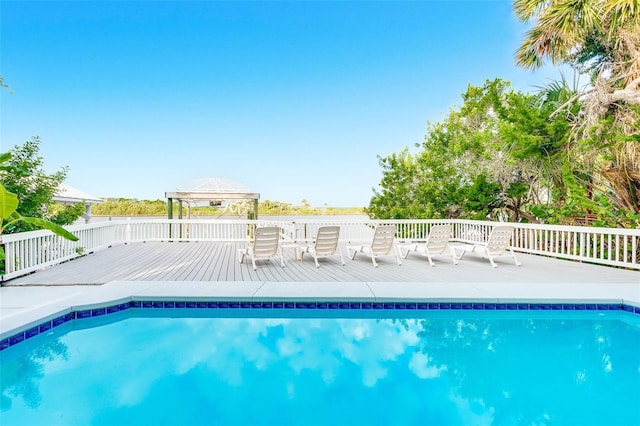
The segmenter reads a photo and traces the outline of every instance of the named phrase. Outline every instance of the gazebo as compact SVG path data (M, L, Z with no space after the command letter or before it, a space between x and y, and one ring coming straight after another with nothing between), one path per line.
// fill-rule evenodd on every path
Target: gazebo
M178 218L182 220L182 214L183 202L187 202L188 209L191 202L208 202L213 206L220 206L224 204L236 204L240 202L247 201L251 202L252 208L248 210L247 215L248 219L258 219L258 201L261 194L252 192L249 188L242 184L228 179L220 178L204 178L194 180L176 189L176 192L165 192L168 204L168 218L173 220L173 200L178 201Z

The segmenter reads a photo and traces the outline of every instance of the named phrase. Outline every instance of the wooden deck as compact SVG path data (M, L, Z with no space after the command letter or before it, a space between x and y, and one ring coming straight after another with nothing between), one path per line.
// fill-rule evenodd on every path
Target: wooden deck
M636 271L547 258L540 256L517 254L524 266L516 267L509 256L497 258L498 268L491 268L488 261L472 254L465 256L458 265L453 265L448 256L434 256L436 266L432 268L425 257L413 253L398 266L394 256L383 256L378 258L379 267L375 269L367 255L359 254L354 261L346 257L347 250L343 249L346 265L342 267L338 256L320 259L320 268L316 268L312 256L306 255L302 261L294 260L292 251L286 253L288 262L283 269L276 260L259 260L257 271L253 271L250 260L239 264L237 257L238 249L243 246L238 243L196 242L142 242L116 246L96 252L75 260L2 283L6 286L41 285L98 285L114 281L251 281L274 282L399 282L514 283L577 283L640 282L640 274Z

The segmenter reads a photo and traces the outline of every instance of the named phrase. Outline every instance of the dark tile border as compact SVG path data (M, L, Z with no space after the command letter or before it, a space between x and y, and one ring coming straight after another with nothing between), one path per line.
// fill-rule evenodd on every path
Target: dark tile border
M479 303L457 302L313 302L273 301L269 302L199 301L131 301L107 307L75 311L57 317L51 320L43 322L27 330L15 334L0 341L0 351L1 351L70 321L102 316L134 308L143 309L243 309L247 310L264 309L360 310L447 310L520 311L524 310L563 311L623 311L640 315L640 307L623 304L569 303Z

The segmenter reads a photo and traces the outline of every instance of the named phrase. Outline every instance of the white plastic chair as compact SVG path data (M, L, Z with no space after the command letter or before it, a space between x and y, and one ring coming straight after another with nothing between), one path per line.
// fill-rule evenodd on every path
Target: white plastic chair
M404 245L399 247L400 253L402 258L406 259L408 255L412 250L422 254L427 257L431 267L435 266L432 259L433 255L443 254L448 251L451 256L454 265L458 264L458 260L453 249L449 244L449 240L451 235L451 225L435 225L431 226L426 242L422 243L416 243ZM403 253L403 248L407 251Z
M325 257L339 254L342 266L346 265L345 264L342 252L338 244L339 240L340 228L339 226L323 226L318 228L318 231L314 243L301 247L300 258L301 261L305 253L310 253L314 258L316 267L319 267L318 257Z
M250 255L254 271L257 270L255 259L267 259L272 257L279 256L281 267L285 266L279 246L280 234L280 228L276 226L272 226L270 227L260 227L256 228L253 240L248 243L247 247L239 250L239 262L243 263L245 257Z
M492 268L498 267L494 261L495 257L503 255L510 255L513 259L516 266L520 266L522 265L517 259L510 245L510 243L514 230L514 226L504 225L493 227L486 243L475 243L470 252L476 252L476 249L481 249L483 255L489 258ZM461 259L465 252L458 258Z
M371 244L367 245L349 246L347 247L348 255L353 261L357 253L361 252L371 257L373 266L377 268L376 256L389 255L394 248L396 252L395 256L397 264L401 265L400 257L397 248L394 243L396 229L395 225L382 225L376 227Z

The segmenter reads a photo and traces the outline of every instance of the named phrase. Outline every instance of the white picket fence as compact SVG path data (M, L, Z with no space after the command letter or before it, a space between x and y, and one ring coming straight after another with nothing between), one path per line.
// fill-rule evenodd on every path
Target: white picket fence
M143 241L246 241L255 226L277 225L281 227L283 240L303 241L311 238L316 234L318 227L325 225L340 225L342 244L371 241L375 225L394 224L397 228L397 240L402 241L415 241L424 240L432 224L452 224L452 241L470 243L485 241L493 227L502 223L483 221L455 220L330 220L326 220L297 220L293 221L273 220L232 220L128 219L102 222L66 227L80 239L73 243L44 230L0 236L0 241L5 251L5 268L0 281L4 281L93 252L118 244ZM640 269L640 229L623 229L508 223L515 228L512 244L514 251L632 269Z

